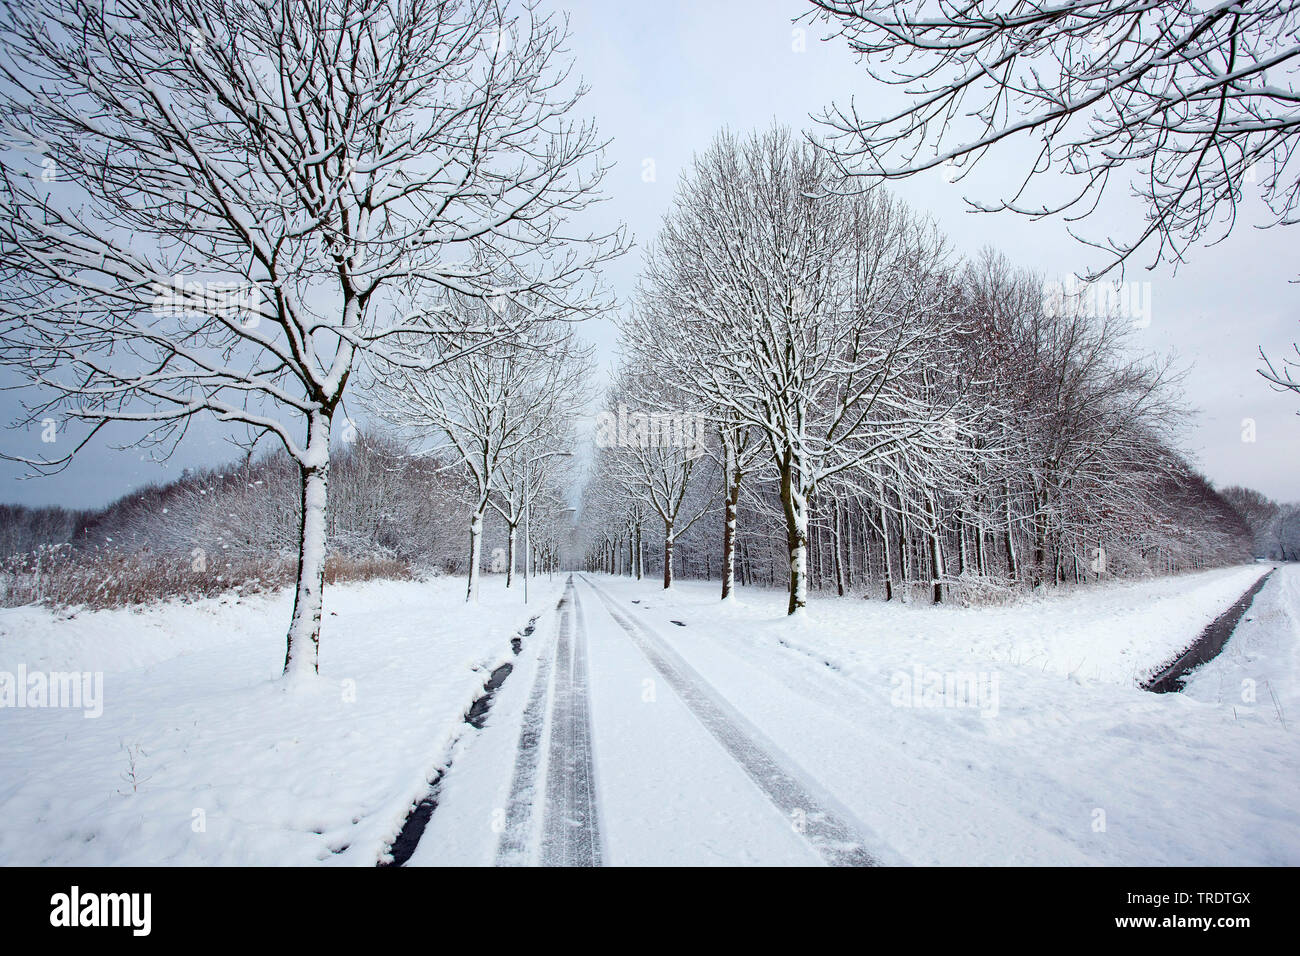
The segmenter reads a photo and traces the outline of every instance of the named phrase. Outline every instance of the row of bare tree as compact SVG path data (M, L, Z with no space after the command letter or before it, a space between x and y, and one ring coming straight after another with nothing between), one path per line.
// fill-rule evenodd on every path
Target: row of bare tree
M788 582L790 614L806 606L811 563L842 592L871 581L889 599L921 581L932 600L941 602L952 582L1033 586L1138 569L1188 567L1242 556L1243 528L1231 508L1185 509L1180 502L1194 491L1212 502L1216 496L1173 449L1182 413L1169 363L1132 354L1127 340L1133 319L1054 298L1041 278L1019 271L993 252L959 263L932 224L880 189L862 190L806 139L777 129L743 139L724 132L688 172L647 263L635 308L622 321L623 360L610 394L605 428L584 513L589 565L642 572L646 524L661 542L664 586L671 586L677 543L719 506L722 530L717 561L703 564L721 575L724 599L732 593L739 552L745 575L753 575L754 542L783 538L777 565ZM673 421L704 422L700 428L666 428Z
M249 447L265 439L281 448L297 469L297 593L287 638L285 675L311 675L317 668L336 421L353 382L373 381L376 410L407 413L384 395L399 383L413 395L441 369L456 383L465 358L507 350L536 353L541 328L603 311L595 268L625 248L621 233L586 235L575 220L596 198L604 171L596 129L572 115L584 88L570 77L566 24L528 4L490 0L119 0L13 0L0 15L6 45L0 63L0 362L26 386L18 426L59 431L54 455L11 448L5 454L40 471L59 469L104 428L166 456L196 415L209 415L245 434ZM420 395L417 406L438 422L438 385ZM526 471L499 480L522 487L543 480ZM521 495L500 485L501 496L518 504Z

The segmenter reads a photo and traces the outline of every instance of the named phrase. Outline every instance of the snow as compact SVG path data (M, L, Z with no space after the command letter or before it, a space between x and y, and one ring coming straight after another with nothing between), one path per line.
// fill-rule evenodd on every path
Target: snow
M590 589L580 586L578 600L588 645L595 776L602 814L598 826L604 842L603 861L608 865L711 865L732 863L815 864L818 858L674 694L627 639ZM440 804L409 866L492 864L501 833L500 820L509 800L521 716L540 661L555 653L555 635L531 644L530 664L508 680L493 708L483 735L470 741L445 778ZM536 863L543 857L540 841L545 795L538 789L530 831L533 845L521 862Z
M1216 705L1232 714L1233 720L1294 728L1296 719L1300 717L1300 575L1288 565L1262 590L1237 626L1221 654L1194 672L1186 683L1184 695L1190 699Z
M797 621L785 617L785 593L747 588L736 602L719 603L716 584L680 581L667 593L654 582L579 575L576 590L589 651L594 761L605 863L647 865L816 864L819 853L729 750L612 616L600 594L683 661L740 732L759 744L811 798L849 820L876 859L886 864L1293 864L1300 860L1300 815L1289 783L1300 771L1300 747L1276 719L1262 689L1249 721L1227 704L1141 691L1134 682L1165 664L1267 569L1251 566L1059 593L1006 608L910 608L856 599L816 599ZM516 759L520 722L539 665L555 648L544 639L529 647L526 675L503 691L482 735L469 740L445 779L438 809L410 865L492 864ZM1266 634L1244 665L1291 702L1296 683L1295 621L1300 621L1300 568L1286 566L1266 585L1252 614ZM899 678L923 675L980 677L967 707L921 694L899 698ZM546 795L533 792L532 863L541 859ZM1233 643L1197 676L1193 689L1234 658ZM1263 612L1275 603L1285 627Z
M1280 566L1221 655L1192 676L1185 693L1151 695L1136 683L1169 661L1268 568L1249 566L1064 591L998 608L929 607L814 596L804 615L789 619L785 591L745 588L722 604L716 583L679 581L667 592L654 581L578 574L557 610L564 577L537 579L528 609L490 575L480 605L465 605L463 578L327 588L320 679L289 695L276 680L292 594L65 616L30 608L0 612L0 669L102 669L104 716L86 720L78 710L0 708L0 863L373 864L435 768L447 766L430 823L408 865L532 864L565 857L555 846L592 840L603 865L807 865L866 856L884 864L1002 865L1294 865L1300 862L1300 750L1293 725L1300 712L1300 566ZM479 731L461 717L494 665L515 664ZM508 643L533 613L541 616L517 658ZM592 782L574 818L571 767Z
M32 607L0 611L0 672L82 670L104 672L104 713L87 720L79 709L0 709L0 865L55 864L373 865L465 725L462 716L494 665L511 658L510 640L532 616L552 606L563 579L535 578L527 607L494 576L484 580L485 604L465 605L463 578L327 586L319 677L287 693L279 677L293 592L67 615ZM136 788L128 777L132 753L136 756Z
M948 605L917 604L904 611L898 605L872 601L811 601L808 619L792 629L779 618L761 624L791 645L828 658L837 669L851 673L860 667L869 670L881 659L882 643L904 650L904 660L928 664L940 658L950 667L963 660L972 665L1013 665L1076 678L1126 684L1138 682L1178 656L1195 637L1268 569L1250 565L1190 575L1121 582L1047 595L1005 607L964 608ZM774 610L779 601L759 591L765 607Z
M1157 695L1140 690L1132 679L1159 668L1267 569L1254 566L1088 589L1005 608L905 608L851 599L813 601L800 621L783 619L784 594L749 590L736 605L717 602L716 586L684 585L671 598L625 581L604 578L600 584L638 614L762 732L845 805L880 843L872 852L911 864L1293 865L1300 861L1300 812L1291 783L1300 777L1300 750L1295 735L1276 720L1263 682L1278 683L1286 701L1295 701L1296 620L1300 618L1300 568L1284 565L1261 593L1257 608L1283 606L1281 629L1257 619L1272 634L1245 663L1262 687L1249 722L1225 702L1199 700L1197 693ZM913 675L919 666L925 674L997 677L995 714L980 706L917 706L896 696L899 675ZM1197 684L1213 679L1208 667Z

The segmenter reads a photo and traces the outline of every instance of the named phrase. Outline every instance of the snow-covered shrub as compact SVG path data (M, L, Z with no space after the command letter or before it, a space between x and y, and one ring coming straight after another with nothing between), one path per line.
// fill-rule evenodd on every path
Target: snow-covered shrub
M296 560L283 558L268 560L233 554L189 559L145 550L127 553L104 550L76 553L64 547L10 558L0 568L0 605L15 606L36 603L57 607L84 607L92 609L140 605L169 600L191 601L229 593L245 595L291 586L296 576ZM333 553L326 561L326 582L337 583L382 579L408 579L414 576L410 565L397 559L377 557L357 558Z
M1004 606L1013 602L1022 591L1013 579L1000 575L981 575L967 571L961 575L945 579L950 599L962 607Z

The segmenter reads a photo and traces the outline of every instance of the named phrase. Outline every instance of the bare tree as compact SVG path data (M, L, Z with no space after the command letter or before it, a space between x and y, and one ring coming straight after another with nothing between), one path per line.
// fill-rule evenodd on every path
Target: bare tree
M618 250L619 237L573 239L565 221L588 205L601 175L594 129L566 119L582 90L567 81L564 26L525 6L518 12L493 0L117 0L17 0L5 9L0 120L13 148L0 155L0 361L24 375L32 390L22 422L56 417L81 428L69 453L48 460L14 455L41 471L60 468L108 423L136 423L136 442L167 455L197 413L245 428L250 444L268 435L283 445L300 469L299 571L285 664L286 675L316 671L323 584L331 428L359 360L410 370L516 332L492 310L464 315L444 308L447 294L532 301L589 312L595 305L586 286L592 265Z
M675 544L709 509L715 499L704 491L710 460L704 444L706 436L703 420L680 400L690 396L654 375L653 369L624 364L610 393L609 407L598 426L597 441L614 484L627 496L658 516L663 525L663 588L672 587ZM635 532L639 539L639 522L626 521L611 543L616 556L614 571L621 553L619 538L627 533L629 545ZM633 554L629 548L629 572L633 565ZM640 512L623 512L629 517Z
M497 479L489 504L501 517L507 527L506 588L513 586L520 521L531 521L548 492L569 469L574 448L577 419L591 398L589 384L593 371L589 349L578 344L569 325L551 322L514 351L515 400L511 413L517 422L518 443L513 443L499 461ZM523 560L530 561L530 549L526 548ZM528 576L528 563L523 570Z
M1042 280L989 251L959 269L943 267L942 242L885 193L847 194L834 174L787 188L790 209L821 199L836 215L786 214L769 183L798 165L778 149L728 163L725 144L699 160L648 261L639 309L622 322L625 358L645 378L695 402L709 420L725 487L733 499L737 484L726 463L730 429L747 429L768 452L752 469L750 527L740 548L742 579L755 580L752 544L772 575L789 575L793 612L812 589L871 593L878 582L886 599L910 600L922 586L929 601L982 600L1016 589L1094 580L1111 573L1147 574L1240 559L1243 528L1228 508L1184 461L1175 446L1183 412L1170 362L1134 353L1128 341L1132 325L1086 295L1058 298ZM616 573L629 515L617 481L596 482L601 505L590 513L592 565ZM801 250L833 243L815 262L828 265L818 310L802 311L811 268L798 272ZM698 541L675 537L682 566L708 578L718 566ZM729 578L727 538L724 532L722 575ZM724 530L732 533L733 513L722 508Z
M472 489L467 590L467 600L477 600L481 564L484 514L493 506L500 510L508 523L511 565L515 532L528 496L547 473L542 464L560 450L578 407L584 402L582 384L589 371L588 354L574 343L571 328L561 321L536 321L525 339L487 344L472 350L460 350L447 360L431 354L422 367L389 369L366 385L366 404L378 417L402 430L432 455L450 451L453 465L468 473ZM449 303L448 309L463 316L466 323L485 322L493 307L478 300L459 298Z
M1256 490L1240 486L1229 486L1220 492L1221 496L1236 512L1240 516L1250 532L1252 547L1259 556L1267 552L1265 541L1266 532L1272 520L1280 510L1279 504Z
M1265 363L1265 367L1259 370L1259 374L1276 390L1300 394L1300 381L1296 377L1296 370L1300 369L1300 345L1293 344L1292 351L1296 353L1296 358L1286 357L1276 363L1260 349L1260 358Z
M1282 506L1268 523L1265 538L1266 546L1269 556L1285 561L1300 561L1300 506L1290 504Z
M1151 3L1146 0L1021 0L1008 6L988 0L933 5L915 0L811 0L815 8L804 16L830 25L858 56L872 79L904 87L908 101L894 113L864 115L853 100L828 110L823 117L840 160L872 177L899 178L947 164L959 178L987 156L1006 165L1013 140L1033 144L1021 165L1019 185L998 201L968 199L976 210L1008 210L1036 217L1066 212L1071 221L1088 216L1116 176L1148 205L1144 224L1129 237L1104 239L1112 263L1125 261L1151 239L1157 243L1153 261L1181 262L1188 246L1219 229L1230 230L1244 189L1255 183L1278 224L1294 224L1300 184L1292 158L1300 121L1300 97L1291 84L1300 55L1296 34L1299 7L1293 2L1246 0L1204 5ZM1062 197L1037 197L1031 189L1049 169L1074 182Z
M721 584L721 599L725 601L734 595L738 516L746 477L761 465L763 449L761 437L755 428L724 409L718 414L716 428L718 439L718 465L722 479L724 503Z
M693 164L647 264L640 312L624 326L635 353L665 371L676 388L699 399L708 410L754 428L768 448L778 479L787 528L791 614L806 606L809 502L821 482L866 462L895 453L902 444L941 427L951 410L928 405L904 385L937 362L946 324L932 307L944 259L943 243L927 225L883 193L848 196L821 151L778 129L742 140L725 133Z

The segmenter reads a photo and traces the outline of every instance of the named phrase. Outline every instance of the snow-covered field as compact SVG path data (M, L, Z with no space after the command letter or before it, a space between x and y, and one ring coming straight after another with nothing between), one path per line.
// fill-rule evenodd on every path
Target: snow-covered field
M278 685L292 593L75 615L72 619L37 608L0 610L0 672L103 672L103 716L87 719L79 709L0 707L0 864L373 864L464 724L461 717L495 664L511 657L510 640L531 616L553 608L562 579L533 581L529 605L504 591L500 577L485 579L480 606L465 605L463 579L342 585L327 588L319 681L288 694ZM129 779L134 754L136 784Z
M681 581L667 594L655 582L577 575L557 611L563 578L536 589L528 609L489 579L479 608L464 606L460 582L377 583L330 588L318 685L288 695L276 685L289 596L80 615L68 621L36 608L0 612L0 670L103 670L104 716L87 720L76 710L0 708L0 863L177 863L372 864L434 768L454 756L431 821L409 865L532 863L594 858L603 864L812 864L861 860L909 864L1300 864L1300 743L1300 567L1286 565L1271 578L1221 656L1199 671L1182 694L1153 695L1134 683L1170 660L1268 568L1250 566L1079 590L1003 608L902 607L853 599L816 599L803 620L784 619L784 594L751 589L722 606L714 584ZM482 730L466 732L462 716L493 664L515 661ZM537 612L537 629L514 659L508 641ZM128 781L132 751L139 783Z

